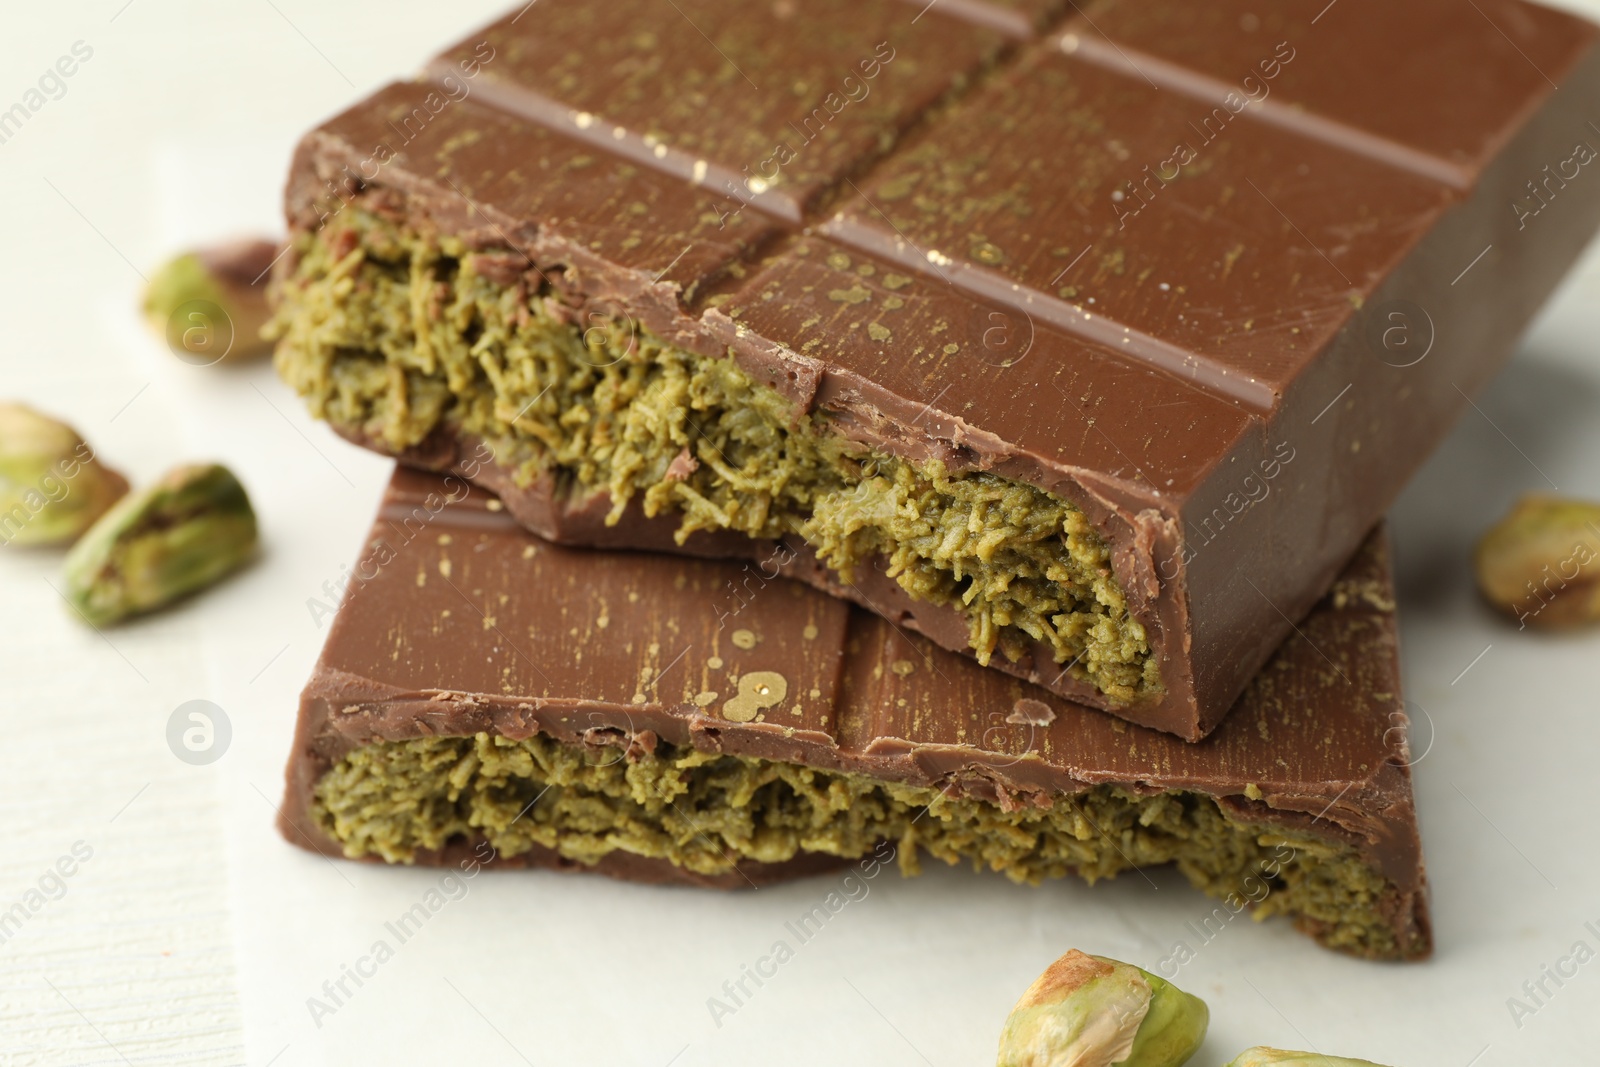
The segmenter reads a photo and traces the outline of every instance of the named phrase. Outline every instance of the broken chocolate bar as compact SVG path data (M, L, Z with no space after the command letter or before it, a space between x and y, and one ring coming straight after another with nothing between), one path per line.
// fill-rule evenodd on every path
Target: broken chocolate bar
M1600 183L1581 176L1600 134L1588 121L1600 84L1595 28L1568 15L1509 0L1253 4L1131 0L1093 5L817 0L803 4L609 2L527 6L443 54L420 81L391 85L304 138L286 192L295 252L282 263L279 371L345 436L419 466L467 471L533 531L558 542L780 559L787 571L1004 671L1192 741L1206 734L1335 576L1503 356L1596 227Z
M1024 882L1075 874L1092 881L1134 868L1173 863L1196 886L1238 910L1287 915L1324 945L1373 958L1419 958L1431 949L1425 884L1414 812L1386 541L1371 536L1327 597L1255 679L1223 726L1198 745L1124 722L971 662L874 615L757 566L650 553L606 553L557 547L519 528L493 498L461 479L399 470L390 486L302 702L281 825L290 841L325 853L395 863L445 863L492 854L496 864L587 869L630 879L735 887L797 876L870 856L914 872L920 855L994 869Z

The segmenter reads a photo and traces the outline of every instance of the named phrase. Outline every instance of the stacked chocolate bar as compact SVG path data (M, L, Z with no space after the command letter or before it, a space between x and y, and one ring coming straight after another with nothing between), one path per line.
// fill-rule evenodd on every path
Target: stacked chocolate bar
M499 864L580 867L636 879L736 886L795 876L893 846L905 870L923 853L1032 880L1172 862L1202 890L1290 916L1326 945L1373 957L1420 957L1430 949L1382 515L1569 266L1600 220L1600 185L1582 180L1600 134L1586 112L1600 83L1594 26L1517 0L1251 4L1124 0L1080 8L1053 0L568 2L526 5L308 135L287 188L293 247L279 274L279 371L341 435L401 460L302 708L283 823L291 841L386 862L445 862L488 844Z

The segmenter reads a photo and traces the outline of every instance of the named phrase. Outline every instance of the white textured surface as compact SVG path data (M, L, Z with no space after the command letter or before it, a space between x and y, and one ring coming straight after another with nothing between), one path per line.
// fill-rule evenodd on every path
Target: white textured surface
M837 877L730 897L540 874L442 882L440 873L337 865L286 847L271 827L296 695L323 637L306 606L355 551L388 468L311 423L266 368L200 370L174 362L134 321L139 274L184 242L277 227L279 186L293 139L316 121L496 12L498 3L265 0L110 0L10 10L0 44L0 104L8 104L80 39L95 55L0 153L5 250L0 266L0 391L63 414L137 481L187 458L222 458L248 483L264 522L265 555L255 568L183 609L97 637L68 618L54 590L56 555L0 553L0 820L0 908L36 900L20 932L0 944L0 1063L334 1064L372 1062L729 1064L772 1061L953 1066L989 1062L1004 1011L1046 962L1071 945L1152 965L1212 908L1168 873L1030 890L956 870L844 883ZM1506 1002L1581 941L1600 951L1600 866L1591 837L1600 636L1529 637L1488 618L1467 584L1471 540L1522 491L1544 487L1600 499L1600 256L1591 255L1396 511L1408 691L1436 736L1417 773L1440 948L1424 966L1373 966L1326 954L1279 924L1233 924L1203 948L1178 979L1212 1004L1213 1034L1196 1064L1219 1063L1250 1043L1309 1046L1404 1066L1590 1062L1600 964L1584 965L1518 1026ZM165 747L167 716L196 697L216 701L232 721L232 746L212 768L185 765ZM706 1002L782 938L795 955L719 1027ZM394 950L333 1013L314 1020L307 1003L384 939ZM819 934L802 943L784 926L835 890L855 894ZM26 894L76 842L93 853L51 898ZM419 901L440 906L403 945L385 925Z

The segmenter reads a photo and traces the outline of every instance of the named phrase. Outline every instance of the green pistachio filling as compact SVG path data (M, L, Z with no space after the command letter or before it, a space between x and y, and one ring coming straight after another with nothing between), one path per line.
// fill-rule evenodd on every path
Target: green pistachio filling
M538 845L588 865L616 850L663 860L704 875L728 873L739 859L778 864L806 851L848 858L864 857L883 841L896 842L902 872L917 873L919 851L951 864L966 860L1024 883L1075 874L1091 882L1137 867L1172 863L1198 888L1224 901L1197 926L1212 937L1249 906L1255 916L1293 915L1326 945L1361 955L1388 959L1409 953L1379 911L1390 884L1350 847L1304 834L1244 823L1226 815L1210 797L1175 791L1140 797L1110 786L1058 798L1050 808L1026 806L1009 811L977 799L946 796L941 790L751 758L658 746L656 753L626 758L616 749L563 744L542 734L522 741L482 735L375 743L351 751L314 788L313 817L350 857L377 856L388 862L412 862L418 849L437 849L456 837L487 840L502 856L513 857Z
M825 413L800 418L780 392L752 381L731 358L710 358L686 351L616 318L590 317L561 303L519 257L506 253L472 253L451 237L412 232L355 207L297 243L298 263L281 288L277 366L319 416L399 450L420 443L441 423L485 439L523 485L551 470L566 493L609 492L614 523L636 497L646 515L678 514L680 541L698 530L734 530L758 539L798 535L846 582L879 557L911 597L964 611L974 653L986 665L996 650L1015 662L1036 642L1117 705L1161 691L1158 664L1109 564L1109 549L1079 509L1054 494L984 472L951 473L939 462L916 464L866 449L830 431Z

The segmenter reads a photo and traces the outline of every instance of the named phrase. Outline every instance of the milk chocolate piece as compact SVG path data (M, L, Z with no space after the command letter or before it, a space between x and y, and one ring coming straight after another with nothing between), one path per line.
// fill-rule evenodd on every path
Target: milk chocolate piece
M1495 367L1596 227L1600 184L1580 177L1600 140L1591 112L1600 74L1591 24L1516 0L1216 2L906 4L901 0L609 2L528 5L440 56L421 81L391 85L307 136L294 159L286 201L298 252L284 263L281 371L342 434L420 465L469 471L531 529L555 541L768 557L781 539L791 573L1014 675L1192 741L1207 733L1328 585Z
M877 616L778 576L773 568L646 553L606 553L556 547L518 528L495 499L457 479L401 470L392 482L302 702L281 825L290 841L334 855L427 864L489 859L501 864L587 869L630 879L737 887L893 855L914 871L918 854L996 868L1023 882L1076 873L1090 880L1169 861L1235 913L1247 906L1287 915L1324 944L1365 956L1415 959L1431 949L1425 886L1412 794L1387 549L1381 532L1370 537L1329 594L1259 674L1221 728L1198 745L1122 722L941 649Z

